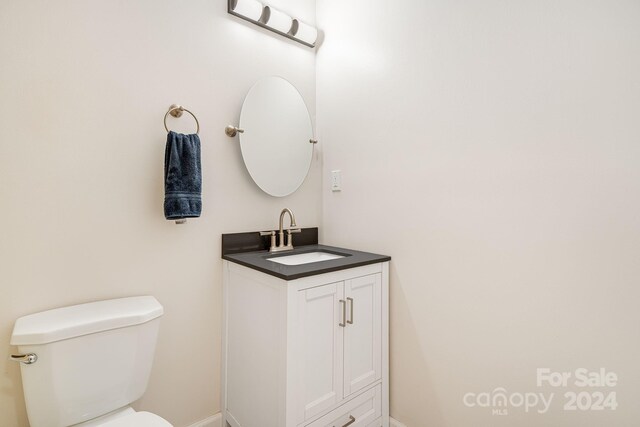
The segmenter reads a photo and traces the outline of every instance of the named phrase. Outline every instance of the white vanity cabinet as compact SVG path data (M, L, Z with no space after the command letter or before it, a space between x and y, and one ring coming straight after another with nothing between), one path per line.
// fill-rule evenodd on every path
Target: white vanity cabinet
M381 262L287 281L229 261L224 261L224 303L222 396L223 422L232 427L377 427L389 425L388 358L388 262Z

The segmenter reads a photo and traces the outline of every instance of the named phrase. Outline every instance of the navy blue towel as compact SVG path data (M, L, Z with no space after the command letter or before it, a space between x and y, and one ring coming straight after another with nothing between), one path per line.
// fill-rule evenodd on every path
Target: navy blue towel
M171 220L199 217L202 209L201 194L202 185L201 168L201 155L200 140L197 134L185 135L171 131L168 133L165 154L165 167L164 171L165 183L164 211L166 219Z

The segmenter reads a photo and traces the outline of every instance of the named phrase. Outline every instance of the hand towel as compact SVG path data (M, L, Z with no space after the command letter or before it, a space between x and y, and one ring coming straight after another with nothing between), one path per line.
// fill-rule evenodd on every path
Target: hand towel
M201 199L202 180L201 173L201 155L200 140L198 134L185 135L170 131L167 136L167 140L165 152L165 166L164 170L165 184L164 212L167 220L174 220L197 217L201 215L202 204Z

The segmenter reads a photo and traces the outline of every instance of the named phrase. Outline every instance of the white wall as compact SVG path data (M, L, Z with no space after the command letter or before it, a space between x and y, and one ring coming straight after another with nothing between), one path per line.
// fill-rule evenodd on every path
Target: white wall
M18 365L8 362L10 334L16 317L64 305L109 298L143 294L154 294L166 308L149 390L138 406L160 414L179 427L219 412L220 298L221 287L220 236L223 232L249 231L277 226L278 212L285 206L292 208L301 226L320 226L320 165L316 157L309 177L299 193L284 199L271 198L257 188L244 168L237 141L224 136L224 125L237 123L243 97L254 82L266 75L282 75L299 88L314 116L315 94L315 51L227 15L226 0L157 1L3 0L0 4L0 210L0 244L0 426L27 426ZM163 168L165 137L162 118L171 103L181 103L197 114L202 126L203 216L181 227L163 219ZM270 0L272 4L313 24L315 17L315 1ZM193 122L188 117L172 122L179 131L193 132Z
M318 2L318 24L327 34L317 56L318 136L324 147L323 234L328 243L392 254L391 282L391 415L410 427L559 426L635 426L640 418L639 312L640 238L640 84L640 3L636 1L518 0L461 1L435 0L405 2L325 0ZM538 366L561 370L608 368L619 375L617 411L579 413L562 411L565 389L558 390L551 411L544 416L513 409L507 417L492 416L490 409L464 407L462 395L505 387L509 393L540 392L535 383ZM343 192L332 194L328 187L330 170L343 170Z

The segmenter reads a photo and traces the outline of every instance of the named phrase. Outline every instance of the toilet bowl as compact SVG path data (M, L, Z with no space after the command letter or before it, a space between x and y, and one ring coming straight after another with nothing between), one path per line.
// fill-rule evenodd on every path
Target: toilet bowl
M164 309L155 298L150 296L143 296L101 301L60 308L22 317L16 321L10 343L18 347L18 354L12 356L13 360L20 362L24 394L28 417L31 427L171 427L170 423L159 416L149 412L136 412L129 405L140 398L145 393L152 366L160 319Z
M111 414L73 426L74 427L172 427L172 425L162 418L155 414L148 412L136 412L131 408L129 407Z

